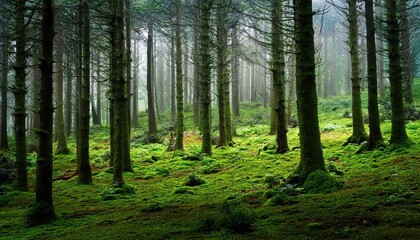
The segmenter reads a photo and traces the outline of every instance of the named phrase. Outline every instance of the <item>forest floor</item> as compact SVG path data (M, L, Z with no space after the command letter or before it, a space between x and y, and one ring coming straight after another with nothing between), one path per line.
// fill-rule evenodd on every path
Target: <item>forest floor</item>
M68 155L55 155L53 194L57 219L53 223L34 227L27 227L25 221L29 206L35 202L34 183L36 153L29 154L30 192L18 192L10 190L9 186L2 186L5 191L0 197L0 239L420 239L420 121L409 121L406 126L409 137L416 145L393 150L385 149L355 155L360 146L355 145L341 146L352 133L351 119L342 116L352 107L348 96L325 99L319 101L321 135L325 161L332 174L342 185L339 190L329 193L308 194L302 189L284 184L284 179L294 172L299 160L299 148L282 155L275 154L275 136L269 135L270 109L248 103L242 106L241 121L237 121L235 143L233 147L215 148L212 156L200 156L201 141L199 133L190 130L185 133L185 153L166 152L168 144L167 136L162 144L142 144L143 131L134 129L132 135L131 150L134 172L124 173L125 182L136 190L134 194L118 194L111 188L112 174L108 171L109 145L108 128L93 127L91 138L91 160L94 177L92 185L78 185L76 177L65 180L58 179L74 172L76 165L74 140L69 143L72 153ZM290 128L288 135L290 148L299 146L298 128ZM390 140L390 121L384 120L381 124L384 140ZM193 179L204 179L204 184L197 186L186 186L185 181ZM277 192L291 189L297 194L272 196ZM420 80L416 80L416 99L420 102ZM385 119L387 112L386 101L382 101L381 113ZM192 117L187 114L187 127Z

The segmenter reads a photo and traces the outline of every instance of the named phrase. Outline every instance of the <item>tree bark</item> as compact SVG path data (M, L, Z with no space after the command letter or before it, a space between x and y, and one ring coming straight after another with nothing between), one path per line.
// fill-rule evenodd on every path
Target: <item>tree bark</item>
M38 132L39 136L39 150L36 167L36 205L33 212L28 217L29 222L35 225L51 222L55 218L55 214L52 195L52 182L53 160L52 152L53 118L53 77L53 47L54 29L50 26L54 26L54 13L52 0L42 0L42 54L40 66L42 74L40 89L40 128Z
M124 118L126 118L125 106L126 104L125 81L126 81L124 73L126 69L124 63L125 63L124 56L125 52L124 35L124 0L117 1L107 0L111 10L110 26L111 38L111 72L110 76L112 87L112 94L113 104L112 111L113 119L114 131L112 140L114 145L113 162L113 184L120 187L124 185L123 173L123 152L125 148L124 145L126 142L124 138L124 123Z
M310 173L319 170L325 170L325 165L321 145L317 105L317 100L315 78L315 59L313 21L312 0L294 0L294 17L295 25L294 29L295 35L296 59L296 84L297 102L299 129L300 145L301 148L300 161L295 173L299 176L297 180L302 183Z
M281 154L285 153L289 151L287 135L287 126L285 94L285 66L284 45L282 17L282 1L272 0L272 44L272 64L271 68L272 72L275 104L274 104L277 127L276 126L277 148L277 153Z
M80 111L80 129L79 133L80 149L80 160L79 179L79 183L86 184L92 183L92 179L90 163L89 148L90 114L90 39L90 12L88 0L83 0L82 6L83 26L83 34L82 38L83 46L83 73L81 90Z
M55 93L55 116L56 134L55 132L57 143L56 150L56 154L68 154L70 151L67 145L67 138L65 128L64 118L63 99L63 50L63 37L62 33L61 24L60 25L57 18L56 21L56 35L55 39L56 49L56 60L55 67L56 65L55 84L56 88Z
M369 134L368 143L366 146L362 146L358 151L359 153L365 150L373 150L380 147L384 146L384 145L380 128L377 91L377 77L376 54L375 31L373 9L373 5L372 1L366 0L365 5L366 31L367 33L366 37L367 61L368 76L367 74L368 82L368 101L369 123Z
M200 0L201 19L200 20L200 36L201 50L200 48L201 62L200 64L201 68L200 75L201 97L200 95L201 106L200 110L202 131L203 138L202 143L202 153L206 154L211 155L212 151L211 146L211 128L210 119L211 115L210 110L211 100L210 96L211 84L211 67L210 44L210 22L211 4L213 3L205 0Z
M66 65L66 74L67 78L66 85L66 105L65 103L66 109L66 117L65 115L66 121L66 136L70 136L72 132L72 113L73 105L72 101L73 89L73 71L72 69L73 65L70 59L71 59L68 53L66 60L67 58Z
M387 18L387 30L386 37L388 44L389 73L391 100L391 133L390 144L403 144L409 140L405 128L405 121L403 91L401 58L400 43L400 28L397 16L397 0L386 0Z
M9 68L8 63L9 56L8 52L9 40L8 40L6 31L3 27L2 32L2 49L0 54L1 60L0 65L1 73L0 89L1 87L1 113L0 136L0 150L9 150L8 137L7 130L8 126L7 121L8 97L7 90L8 80L7 80Z
M237 23L233 26L232 31L232 45L233 57L231 69L232 73L232 109L234 117L236 118L240 116L239 97L239 73L240 69L239 58L239 45L238 28Z
M183 83L182 60L182 56L181 33L181 27L180 10L181 0L176 0L176 19L175 34L176 56L176 96L177 102L176 135L176 139L175 150L184 150L183 144L184 124L184 113L183 90ZM186 64L188 63L183 63Z
M401 49L402 59L401 57L402 62L403 82L404 99L406 104L408 108L415 108L414 102L413 91L413 69L412 60L413 60L411 48L410 38L410 29L409 14L407 8L407 0L399 0L399 9L401 29Z
M27 91L26 82L26 67L27 63L26 38L25 14L26 0L17 0L15 6L16 55L16 59L14 67L15 73L15 84L12 90L15 97L15 105L13 114L15 123L14 125L15 145L16 169L16 180L15 189L22 191L28 191L28 185L27 163L26 144L26 109L25 100Z
M152 138L151 137L157 133L157 129L155 112L154 105L154 92L152 83L153 81L153 67L154 63L153 58L153 22L149 21L148 25L148 29L147 52L147 86L148 108L148 128L149 130L148 135L150 140Z
M343 144L346 145L352 143L360 144L368 139L368 137L364 127L363 117L361 103L361 82L359 65L358 44L358 23L357 4L357 0L349 0L348 5L349 39L348 41L350 49L351 60L351 64L352 72L351 70L352 93L352 115L353 131L352 136Z
M124 111L126 115L124 119L124 131L123 136L124 134L123 155L123 171L133 172L134 171L132 167L130 149L131 127L130 115L131 116L130 110L131 88L132 75L131 73L132 69L131 65L132 63L131 40L131 11L130 13L131 5L130 0L125 0L125 11L124 9L125 17L125 57L126 79L124 88L125 94L125 100Z
M134 128L138 128L138 91L139 71L138 69L139 65L139 60L138 45L137 41L135 41L134 46L134 70L133 89L133 94L132 113L132 125Z

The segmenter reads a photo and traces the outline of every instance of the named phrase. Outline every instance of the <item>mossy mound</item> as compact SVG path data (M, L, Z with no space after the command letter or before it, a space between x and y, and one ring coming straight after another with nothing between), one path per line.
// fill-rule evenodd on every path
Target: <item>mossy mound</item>
M198 176L194 173L190 173L185 181L184 185L187 186L197 186L201 185L205 183L205 180L202 178Z
M337 180L327 172L318 170L309 174L303 185L303 186L307 193L313 194L320 193L329 193L333 192L337 190L339 185Z
M125 184L121 186L111 186L107 187L100 193L101 199L105 201L109 200L113 200L117 199L133 197L131 196L135 195L135 188L132 186L128 184Z

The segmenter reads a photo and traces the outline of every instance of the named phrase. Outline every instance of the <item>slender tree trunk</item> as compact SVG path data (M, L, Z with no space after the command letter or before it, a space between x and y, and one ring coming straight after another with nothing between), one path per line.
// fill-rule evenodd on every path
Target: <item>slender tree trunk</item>
M315 78L315 59L313 21L312 0L294 0L294 17L295 25L294 30L295 34L296 60L296 87L298 112L299 130L301 152L299 165L295 173L299 176L296 181L303 182L310 173L319 170L325 170L325 165L321 145L317 106L317 102Z
M83 42L82 38L83 34L83 6L82 1L84 0L79 0L78 21L78 35L77 58L77 77L76 81L75 100L75 117L74 117L76 141L77 168L76 172L80 174L81 162L81 143L80 139L81 117L81 106L83 74Z
M175 71L176 66L175 51L176 51L175 40L175 30L172 30L171 39L171 90L170 95L171 101L170 99L171 105L171 112L172 120L175 121L176 115L176 96L175 92L176 84L176 69Z
M155 114L154 105L154 92L152 83L153 79L153 64L154 66L153 59L153 22L150 21L148 24L148 29L147 52L147 85L148 107L148 126L149 130L148 135L149 135L149 139L151 139L151 137L157 133L156 119Z
M231 69L232 73L232 108L234 117L236 118L240 116L239 97L239 73L240 69L239 58L239 46L238 27L236 23L232 29L232 45L233 57Z
M132 116L132 124L134 128L138 128L138 89L139 73L139 69L138 71L139 65L139 60L138 45L137 41L135 41L134 46L134 70L133 89L133 97Z
M66 117L65 115L66 121L66 135L70 137L72 130L72 112L73 106L72 102L73 88L73 72L72 68L73 66L71 62L70 57L71 56L67 55L66 68L66 74L67 78L66 85L66 105L65 103L66 109Z
M413 91L413 78L412 55L410 39L410 29L409 14L407 8L407 0L399 0L399 6L401 30L401 46L402 64L404 95L404 99L406 104L408 108L415 108L414 102Z
M130 110L131 88L132 75L131 73L132 69L131 65L132 63L131 40L131 11L130 13L131 5L130 0L125 0L125 42L126 46L125 51L125 55L126 63L125 61L126 73L126 79L124 88L125 94L125 100L124 111L126 115L124 123L124 133L123 156L123 171L133 172L131 160L130 148L131 130L131 124L130 117L131 115Z
M63 51L64 53L63 46L63 38L61 26L56 19L56 39L55 37L56 43L56 60L55 67L56 65L55 84L56 88L55 93L55 117L56 133L55 133L57 141L56 152L58 154L68 154L70 151L67 145L67 138L65 128L64 118L63 99Z
M113 184L120 187L124 185L124 181L122 173L123 171L123 158L124 144L126 144L124 133L124 124L124 120L127 116L125 111L126 99L125 87L126 81L124 72L126 72L124 56L125 52L124 33L124 1L117 1L107 0L112 12L110 21L111 43L111 77L113 105L112 110L113 119L112 119L114 127L113 139L110 140L114 142L113 165Z
M102 125L102 112L101 108L102 104L101 102L102 98L101 90L102 92L101 75L101 54L102 53L98 52L97 61L97 68L96 72L97 72L96 91L96 105L97 123L98 125Z
M200 128L200 97L200 86L199 82L200 60L198 55L199 53L199 32L197 24L194 27L194 51L193 55L194 63L194 77L193 84L194 84L193 97L194 125L198 128ZM196 10L196 19L200 18L199 17L199 11Z
M366 33L367 31L366 40L367 57L368 81L368 101L369 123L369 134L368 143L366 146L362 146L358 151L359 153L365 150L371 150L385 146L382 140L382 136L380 128L379 113L378 107L377 86L376 50L375 35L375 31L373 9L373 5L372 1L366 0L365 3Z
M202 131L203 138L202 143L202 153L206 154L211 155L212 151L211 146L211 128L210 119L211 115L210 111L211 103L211 98L210 94L211 90L211 77L210 42L210 24L211 2L204 0L200 0L201 17L200 22L200 35L201 51L200 49L201 61L200 65L201 67L200 73L201 97L200 95L201 106L200 110Z
M88 0L83 0L82 6L83 24L83 34L82 38L83 44L83 75L81 96L80 117L80 130L79 134L80 148L80 160L79 179L79 183L86 184L92 183L92 179L90 163L89 148L90 112L90 39L90 12Z
M378 59L377 64L377 75L378 79L377 79L379 91L379 96L383 98L385 95L385 84L384 63L384 43L383 39L379 38L380 39L377 39L378 50L377 59ZM382 0L376 0L377 10L377 16L379 20L377 22L377 33L378 31L380 36L383 32L384 27L383 26L383 7Z
M188 88L188 65L189 53L188 44L187 44L189 40L187 35L185 32L184 37L184 43L185 41L184 47L185 51L183 53L184 60L183 61L183 69L184 67L183 74L183 100L184 104L187 104L188 102L188 97L189 93Z
M181 0L176 0L176 24L175 28L176 62L176 88L177 110L176 133L176 139L175 150L184 150L183 143L184 123L183 86L182 58L181 32L181 27L180 10ZM183 63L186 64L188 63Z
M352 110L353 132L352 136L343 144L346 145L352 143L360 144L368 139L367 133L365 131L364 127L362 110L361 103L361 82L359 65L358 44L358 23L357 4L357 0L348 0L349 6L348 18L349 26L349 41L351 60L352 71L351 75L352 89Z
M324 46L324 64L325 64L324 68L323 87L323 98L325 98L329 97L330 76L329 75L329 59L328 55L329 51L329 43L327 33L325 29L324 32L324 37L323 35L324 41L323 40Z
M0 84L1 92L1 113L0 136L0 150L9 150L7 131L8 126L7 121L8 98L7 93L7 88L8 82L7 78L9 69L8 62L9 57L8 52L9 41L7 38L7 34L3 27L2 32L2 41L1 60L0 65L1 73L1 80Z
M227 74L227 40L226 25L225 21L227 21L226 4L225 0L218 0L217 3L217 36L216 34L217 42L216 46L217 52L217 89L219 120L219 133L218 146L227 146L227 141L225 107L225 85Z
M390 144L402 144L409 141L405 127L405 121L403 92L401 56L400 45L400 28L397 16L397 0L386 0L387 18L387 30L386 37L388 44L389 73L392 115L391 120L391 135Z
M158 53L159 53L157 57L157 92L157 102L158 108L160 113L163 113L165 109L164 108L164 63L163 44L160 40L158 46Z
M29 214L28 219L31 224L36 225L50 222L55 218L55 214L52 195L52 182L53 160L52 152L53 118L53 77L53 47L54 29L50 26L54 26L54 13L52 0L42 0L42 54L40 66L42 73L40 95L40 128L38 132L39 136L39 150L36 167L36 205L33 212Z
M287 135L287 127L285 93L285 66L284 45L282 17L282 1L272 0L272 64L271 68L273 76L273 82L275 105L274 103L277 119L277 126L276 130L277 142L277 153L281 154L285 153L289 151Z
M15 122L14 127L15 141L16 173L16 189L22 191L28 191L28 185L27 163L26 144L26 109L25 100L27 91L26 82L26 68L27 62L26 39L25 12L26 2L25 0L17 0L15 6L15 21L16 35L16 59L14 67L15 73L15 84L13 88L13 92L15 97L15 105L13 114Z

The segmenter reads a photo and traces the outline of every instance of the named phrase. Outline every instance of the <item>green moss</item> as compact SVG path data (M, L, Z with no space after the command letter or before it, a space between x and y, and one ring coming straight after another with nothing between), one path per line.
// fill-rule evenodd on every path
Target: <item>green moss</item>
M125 184L121 186L109 186L104 189L100 194L102 200L106 201L109 200L113 200L121 198L125 198L132 197L134 194L135 196L135 188L132 186L128 184Z
M205 183L205 180L202 178L198 176L194 173L190 173L192 174L189 174L184 183L185 186L197 186L201 185Z
M320 171L318 170L309 174L303 185L304 189L308 192L307 193L313 194L318 193L330 193L336 191L338 188L338 184L337 180L328 173L324 171Z

